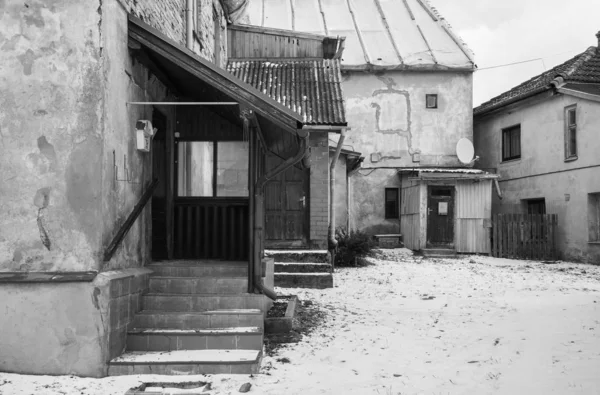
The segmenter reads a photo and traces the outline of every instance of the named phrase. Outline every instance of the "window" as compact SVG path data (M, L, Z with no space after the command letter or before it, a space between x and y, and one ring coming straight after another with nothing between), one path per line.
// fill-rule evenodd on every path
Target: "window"
M385 188L385 219L392 219L399 218L399 192L398 188Z
M530 214L546 214L546 212L545 199L541 198L543 199L532 199L526 200L527 206L527 213Z
M516 125L502 130L502 160L504 161L521 158L521 129L520 125Z
M436 94L426 94L426 108L431 108L433 109L438 108L438 95Z
M238 141L222 142L196 141L192 142L178 142L177 185L177 194L181 197L248 197L248 165L249 155L247 142Z
M589 242L596 242L600 243L600 193L592 193L588 195L588 213L589 235Z
M577 134L576 111L576 106L572 106L565 108L565 160L570 160L577 159Z

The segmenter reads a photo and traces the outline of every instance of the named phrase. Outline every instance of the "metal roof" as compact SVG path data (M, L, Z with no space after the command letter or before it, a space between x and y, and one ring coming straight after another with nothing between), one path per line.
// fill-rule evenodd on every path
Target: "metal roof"
M304 124L321 125L346 126L345 108L341 85L340 63L338 59L324 59L320 60L294 60L270 61L256 60L230 61L227 66L227 70L241 80L251 85L258 90L301 116Z
M426 0L249 0L246 22L252 25L334 36L346 36L346 42L342 62L343 69L392 69L437 70L458 69L473 70L475 66L472 54L463 41L455 35L450 26Z

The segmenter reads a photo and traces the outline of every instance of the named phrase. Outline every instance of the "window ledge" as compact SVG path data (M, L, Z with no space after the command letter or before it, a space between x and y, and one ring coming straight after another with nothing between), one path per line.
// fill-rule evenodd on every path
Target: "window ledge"
M600 245L600 241L588 241L588 244L595 244Z
M512 164L520 162L522 158L517 158L513 159L511 159L503 160L501 163L500 161L500 165L507 164Z
M565 158L565 160L563 161L567 162L571 162L576 160L579 158L576 156L571 156L573 157Z

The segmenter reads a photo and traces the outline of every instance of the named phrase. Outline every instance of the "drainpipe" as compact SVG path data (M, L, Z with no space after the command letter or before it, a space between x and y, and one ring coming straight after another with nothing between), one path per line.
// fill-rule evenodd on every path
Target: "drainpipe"
M186 45L188 49L193 50L193 18L194 0L187 0L186 3Z
M342 127L338 144L330 165L330 209L329 207L330 215L328 234L328 246L331 256L331 272L333 273L335 261L335 255L338 243L335 237L335 167L341 151L345 137L345 129Z
M254 225L252 253L253 271L253 281L254 289L265 295L271 299L276 301L277 295L273 290L266 288L262 281L262 271L261 242L264 232L263 226L264 212L264 187L267 182L301 161L305 157L307 152L309 132L304 130L298 130L297 134L300 138L300 143L299 148L296 154L259 178L254 188Z

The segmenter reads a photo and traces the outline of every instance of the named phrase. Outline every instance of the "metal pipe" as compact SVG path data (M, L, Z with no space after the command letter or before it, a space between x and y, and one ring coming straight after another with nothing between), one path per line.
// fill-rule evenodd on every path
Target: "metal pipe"
M288 159L258 179L254 188L254 232L252 232L253 239L252 254L253 277L252 282L255 291L262 292L270 298L277 297L274 293L265 292L266 289L262 283L262 259L261 255L262 249L261 241L264 233L264 220L264 187L267 182L296 164L304 158L307 150L309 133L303 130L298 130L297 134L300 138L300 142L298 152L292 157Z
M193 50L193 16L194 0L187 0L186 3L186 45L188 49Z
M345 137L345 129L342 129L335 152L330 165L330 216L328 232L328 247L331 257L331 272L333 272L335 263L335 255L338 243L335 237L335 169L343 144Z
M127 102L128 105L237 105L240 103L234 102Z
M254 196L251 192L249 195L249 245L248 256L249 260L248 265L248 293L252 293L254 289L253 278L254 280L254 266L252 263L252 258L254 255L254 234L253 230L255 218L255 213L253 209L254 205ZM254 137L255 139L255 133L251 133L248 117L242 115L243 125L243 136L249 136L249 161L248 184L250 186L254 185L256 177L255 169L256 163Z

